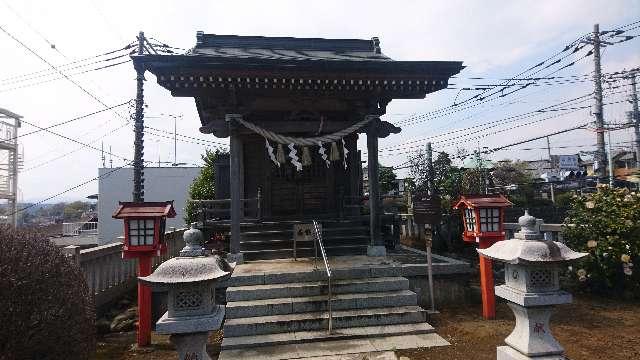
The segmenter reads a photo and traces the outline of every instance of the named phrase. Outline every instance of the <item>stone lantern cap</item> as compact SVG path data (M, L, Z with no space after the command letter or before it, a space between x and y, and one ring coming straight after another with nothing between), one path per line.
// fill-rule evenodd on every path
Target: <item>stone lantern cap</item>
M483 256L496 260L512 264L544 263L555 262L553 263L575 260L583 257L589 254L574 251L562 243L548 240L544 240L543 236L539 232L536 225L536 219L525 211L525 215L519 218L518 222L522 229L515 235L515 239L497 242L488 248L476 250Z
M226 278L232 273L234 264L230 264L217 255L213 256L187 257L176 257L168 260L161 264L151 275L144 277L138 277L141 282L151 285L157 285L188 283L192 283Z

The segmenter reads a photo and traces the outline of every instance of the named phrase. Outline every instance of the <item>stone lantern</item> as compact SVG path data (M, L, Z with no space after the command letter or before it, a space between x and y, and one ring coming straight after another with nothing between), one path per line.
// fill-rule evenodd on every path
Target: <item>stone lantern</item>
M505 285L495 287L495 295L507 300L509 306L515 314L516 322L514 330L505 340L506 345L497 348L497 359L538 359L543 360L564 359L564 350L551 334L549 321L554 305L572 302L571 294L561 290L559 286L559 273L564 262L581 258L588 254L575 252L560 242L545 240L536 227L536 219L525 211L525 215L519 218L520 231L515 234L515 239L498 242L486 249L478 249L479 254L505 263Z
M192 224L190 229L183 234L186 245L180 252L179 256L163 262L150 276L139 277L139 281L149 286L168 290L168 310L156 324L156 332L162 334L171 334L170 340L176 345L180 359L210 359L206 352L206 344L209 331L219 329L223 320L225 312L225 306L215 304L215 282L226 278L232 273L234 264L229 264L223 259L218 256L207 255L202 245L203 236L201 231Z

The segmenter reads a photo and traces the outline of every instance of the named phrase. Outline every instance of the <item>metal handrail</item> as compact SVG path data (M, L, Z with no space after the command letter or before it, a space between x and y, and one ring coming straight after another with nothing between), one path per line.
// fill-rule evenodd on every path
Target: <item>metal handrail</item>
M332 292L331 279L332 275L323 243L321 233L319 229L317 221L313 219L313 224L316 236L316 241L314 241L314 266L317 271L317 249L319 245L325 268L327 276L328 284L328 297L327 301L328 315L328 333L331 334L332 332L332 309L331 305L332 301Z

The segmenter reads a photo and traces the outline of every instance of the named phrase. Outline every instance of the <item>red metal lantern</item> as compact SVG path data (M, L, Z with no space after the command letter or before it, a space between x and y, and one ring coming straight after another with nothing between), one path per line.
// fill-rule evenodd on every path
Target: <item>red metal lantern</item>
M514 205L509 200L502 195L467 195L460 198L453 208L461 210L464 227L463 234L464 241L472 243L478 243L479 249L484 249L505 238L504 223L504 208ZM492 264L490 259L480 256L479 259L481 290L483 309L483 316L486 320L495 318L495 297Z
M165 202L143 202L139 203L131 202L120 202L119 206L113 214L113 218L124 220L124 232L123 257L128 259L143 256L153 255L158 256L166 252L166 246L164 242L164 236L166 225L166 219L175 217L176 213L173 205L173 201Z
M113 214L113 218L124 220L124 239L122 256L127 259L138 258L138 276L143 277L151 274L152 258L166 252L166 246L164 242L164 236L167 218L172 218L177 216L171 200L164 202L120 202L119 206ZM138 346L146 346L150 344L151 336L151 290L148 286L138 283L138 323L137 342Z
M467 195L460 198L453 208L461 210L464 227L463 238L465 242L479 243L481 248L485 248L490 246L497 241L503 240L505 235L504 226L504 208L514 205L503 195Z

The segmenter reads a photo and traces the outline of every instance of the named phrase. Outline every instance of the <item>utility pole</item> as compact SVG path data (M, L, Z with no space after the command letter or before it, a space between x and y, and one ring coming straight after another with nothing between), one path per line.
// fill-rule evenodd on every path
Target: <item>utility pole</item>
M608 155L609 179L609 183L610 187L614 188L615 182L613 164L612 158L611 139L611 134L612 130L610 128L608 131Z
M136 80L136 88L135 115L134 132L135 136L134 145L133 178L133 202L144 202L144 164L143 160L144 152L144 102L143 85L145 68L143 63L139 62L134 62L134 67L137 73ZM138 36L138 50L137 55L144 55L144 33L141 31Z
M427 184L429 195L434 195L434 190L435 186L434 185L433 162L433 158L431 142L426 143L427 161L427 169L428 173Z
M593 44L594 62L594 96L595 102L593 111L596 119L596 125L597 147L595 159L598 166L597 172L598 182L602 182L606 176L605 155L604 126L602 96L601 69L600 45L599 24L595 24L594 27L592 43Z
M431 239L426 241L427 267L428 271L427 273L431 308L429 312L433 314L437 313L435 306L434 287L432 265L432 244L436 233L435 230L436 224L432 222L430 225ZM431 142L428 142L426 151L427 153L427 162L428 178L427 183L429 195L432 199L436 196L436 192L434 180L433 158Z
M553 169L553 164L551 154L550 140L548 135L546 138L547 143L548 157L549 162L549 166ZM554 184L551 181L550 186L550 194L552 203L555 204Z
M634 125L636 162L635 167L640 170L640 114L638 102L638 98L636 84L636 70L630 74L631 86L632 120Z

